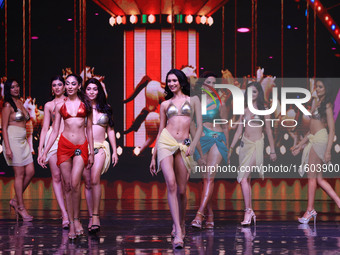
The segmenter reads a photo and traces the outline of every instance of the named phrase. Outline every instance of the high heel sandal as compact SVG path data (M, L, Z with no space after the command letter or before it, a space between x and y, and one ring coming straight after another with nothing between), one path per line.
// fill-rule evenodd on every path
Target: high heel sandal
M208 229L213 229L214 227L214 221L206 221L205 224L205 228ZM208 218L208 217L211 215L206 215L207 220Z
M99 225L94 225L94 223L91 227L90 233L96 233L100 231L101 226ZM94 216L99 217L99 214L92 214L92 218Z
M19 220L19 216L22 216L20 217L24 220L22 221L28 222L33 220L33 216L29 215L24 207L17 207L16 213L16 217L17 221ZM24 215L24 212L26 212L26 215Z
M62 228L66 230L69 229L69 225L70 223L68 219L68 216L67 218L63 217L62 218Z
M17 201L15 199L11 199L9 202L10 206L9 210L10 208L10 213L12 208L16 213L17 209Z
M202 222L205 217L200 211L197 211L195 218L191 223L191 226L193 227L200 228L201 230L202 226ZM196 219L197 215L201 215L202 219L203 220L198 220Z
M75 234L71 234L69 231L68 236L69 240L72 241L76 239L77 237L77 235ZM74 226L74 221L70 221L69 225L73 224Z
M242 221L241 224L243 226L247 226L251 225L252 218L254 221L254 225L256 225L256 216L254 212L251 208L247 208L243 211L248 212L250 212L250 219L247 221Z
M182 239L186 238L185 237L185 233L186 235L185 230L185 224L183 225L181 225L182 235ZM175 227L173 223L173 228L171 233L171 237L174 238L175 238L176 234L175 229Z
M84 230L82 229L78 230L76 230L75 233L77 237L84 235ZM79 218L74 218L74 221L79 221L80 225L81 223L81 222Z
M173 244L175 249L182 249L184 247L184 243L183 239L177 236L177 234L175 234L174 240ZM176 239L179 239L180 241L175 242Z
M92 227L92 223L91 221L91 225L90 227L88 223L88 232L90 232ZM92 215L90 215L89 218L89 224L91 219L92 219Z
M298 221L302 224L308 224L311 218L313 217L314 219L314 224L316 223L316 219L317 213L314 209L310 211L307 210L308 217L305 218L305 217L298 218Z

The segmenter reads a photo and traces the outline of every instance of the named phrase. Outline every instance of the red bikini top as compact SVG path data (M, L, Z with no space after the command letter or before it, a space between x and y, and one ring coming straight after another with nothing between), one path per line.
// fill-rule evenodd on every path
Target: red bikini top
M72 116L68 113L65 102L64 103L60 109L60 113L64 120L65 120L72 117L84 117L88 116L86 114L86 108L84 103L82 101L80 104L78 109L77 114L76 116Z

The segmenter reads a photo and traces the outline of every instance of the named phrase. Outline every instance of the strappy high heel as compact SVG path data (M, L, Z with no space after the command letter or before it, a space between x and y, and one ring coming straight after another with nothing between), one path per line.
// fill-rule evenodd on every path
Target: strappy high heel
M94 223L91 227L90 233L96 233L100 231L101 226L99 225L94 225ZM99 214L92 214L92 218L94 216L99 217Z
M311 218L313 217L314 219L314 224L316 223L316 219L317 213L314 209L310 211L307 210L308 217L304 217L298 218L298 221L302 224L308 224Z
M15 199L11 199L9 202L10 206L9 211L10 209L10 213L12 208L15 212L16 214L17 208L17 201Z
M191 222L191 226L193 227L200 228L201 230L202 226L202 221L204 220L205 216L199 211L197 211L195 219ZM202 216L202 220L198 220L196 219L197 215L201 215Z
M68 236L69 240L72 241L76 239L77 237L77 235L75 234L71 234L69 231ZM69 225L73 224L74 226L74 221L70 221Z
M70 220L69 222L68 217L67 218L63 217L62 218L62 228L66 230L69 229Z
M77 237L80 236L84 235L84 231L83 228L79 230L76 230L75 232ZM74 218L74 221L79 221L80 225L81 223L81 222L79 218Z
M175 249L180 249L184 248L184 243L183 239L178 236L177 235L176 233L175 235L173 244ZM179 241L175 242L176 239L179 239Z
M205 228L208 229L213 229L214 227L214 221L208 221L206 220L205 224ZM212 215L206 215L207 220L209 216L214 216Z
M24 207L19 207L18 205L16 212L17 221L19 220L19 216L22 216L20 217L24 220L22 221L28 222L33 220L33 216L29 215ZM26 212L26 214L23 213Z
M91 224L91 226L89 226L90 224L89 224L88 225L88 232L90 232L92 227L92 221ZM89 222L90 223L90 220L92 220L92 215L90 215L89 218Z
M247 208L243 211L248 212L250 212L251 216L250 214L250 219L247 221L242 221L241 224L243 226L247 226L251 225L252 218L254 221L254 225L256 225L256 216L253 210L251 209L253 208Z

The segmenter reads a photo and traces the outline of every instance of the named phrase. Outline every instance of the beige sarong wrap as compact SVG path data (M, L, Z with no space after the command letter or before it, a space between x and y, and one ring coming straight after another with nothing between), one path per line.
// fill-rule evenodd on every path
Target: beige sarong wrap
M3 140L3 154L5 158L6 162L8 166L25 166L33 162L33 159L29 144L28 143L26 137L26 128L24 127L20 127L13 125L9 125L7 129L10 149L11 149L13 155L11 160L6 157L6 152Z
M58 144L60 136L60 134L59 134L49 151L46 156L46 162L48 162L51 156L57 153L58 148ZM53 129L52 130L52 126L51 126L46 134L45 140L44 143L44 148L46 148L47 143Z
M308 135L309 142L307 146L304 148L302 156L302 162L300 167L299 168L299 173L301 177L304 175L305 171L305 164L308 164L310 151L311 151L312 147L316 153L321 160L324 161L324 155L326 151L328 142L328 136L327 129L323 128L313 135L311 134Z
M253 156L254 152L257 154L255 155L256 161L256 166L258 167L258 171L263 180L264 176L262 167L263 163L264 138L264 137L262 133L262 137L256 141L252 141L247 138L244 135L241 140L241 143L243 143L243 147L240 148L239 155L239 162L240 168L238 172L238 176L237 179L240 183L244 176L247 172L251 171L251 167L250 162ZM241 167L246 167L249 166L250 168L245 169L241 169Z
M176 140L169 132L166 128L164 128L161 133L158 140L157 145L157 156L158 168L157 172L161 171L161 167L160 164L163 159L174 154L179 149L184 163L190 175L190 171L194 168L195 164L195 163L192 156L186 156L185 154L188 148L189 147L185 145L181 142L176 141Z
M104 150L105 154L105 161L103 167L101 171L101 175L107 172L108 169L110 165L111 160L110 153L109 143L106 140L102 143L98 142L94 142L94 148L97 148L98 150L102 148Z

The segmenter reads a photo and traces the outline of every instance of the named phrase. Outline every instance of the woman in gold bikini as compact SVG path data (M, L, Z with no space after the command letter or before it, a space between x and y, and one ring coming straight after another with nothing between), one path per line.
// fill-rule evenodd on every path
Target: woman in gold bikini
M110 160L112 157L112 163L114 167L118 161L116 146L116 142L112 112L111 106L107 104L104 91L99 81L95 78L92 78L85 82L85 92L92 104L93 120L93 125L92 125L94 141L94 163L91 168L85 168L84 173L87 188L86 191L86 197L90 218L88 228L89 233L95 233L100 231L99 209L101 196L100 176L108 170L110 164ZM105 138L106 133L110 142L113 151L111 158L109 145Z
M30 148L26 138L26 122L30 117L23 105L23 103L20 99L20 87L17 81L13 79L8 79L4 85L4 103L2 111L2 121L3 143L3 153L6 161L9 166L12 166L15 174L14 184L15 192L15 198L10 200L10 207L14 209L16 214L17 222L20 215L24 221L33 221L33 216L29 215L25 208L23 198L23 193L29 184L35 172L33 162L33 160Z
M173 221L173 229L172 234L174 237L174 248L183 248L184 244L183 240L185 233L185 227L184 223L186 203L186 186L189 175L194 163L192 155L201 135L202 129L202 121L200 105L198 97L190 98L190 87L187 78L183 72L176 69L171 69L166 76L166 101L162 102L160 109L160 125L156 144L152 158L150 168L151 175L155 175L162 169L166 183L168 194L168 201ZM189 134L191 118L195 113L196 118L197 128L195 136L190 143ZM156 154L158 163L158 171L156 169Z

